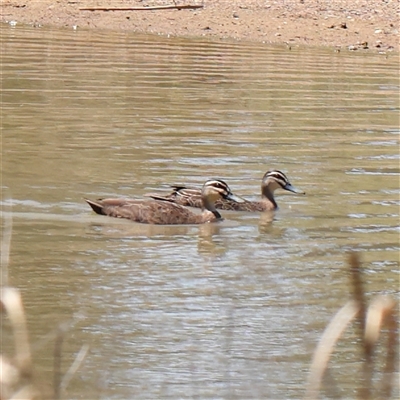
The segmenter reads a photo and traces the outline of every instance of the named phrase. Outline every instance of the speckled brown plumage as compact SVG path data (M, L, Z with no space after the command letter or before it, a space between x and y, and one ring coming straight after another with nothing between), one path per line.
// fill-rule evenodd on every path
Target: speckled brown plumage
M86 199L86 201L96 213L112 217L129 219L136 222L150 224L159 224L163 225L178 224L199 224L221 220L221 216L215 208L215 200L222 198L228 198L232 201L242 201L233 195L228 186L225 182L218 180L209 180L204 185L200 195L201 196L203 212L199 214L193 212L184 206L161 198L156 197L152 200L112 199L101 199L94 201Z
M228 199L219 198L215 203L215 207L218 209L238 211L258 211L260 212L278 209L278 206L274 198L274 191L279 188L296 193L305 194L301 191L292 186L285 174L277 170L273 170L265 173L262 179L261 188L261 199L258 201L249 201L242 198L243 202L235 202ZM201 190L196 188L190 188L183 186L173 186L173 191L169 194L165 196L157 196L153 194L149 194L150 197L163 199L180 205L200 208L202 207Z

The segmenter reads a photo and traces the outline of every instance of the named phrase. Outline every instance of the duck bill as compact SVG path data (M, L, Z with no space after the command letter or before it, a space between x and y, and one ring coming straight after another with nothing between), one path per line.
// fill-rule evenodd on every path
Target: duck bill
M305 192L299 189L298 189L290 184L291 183L289 183L284 186L284 189L292 192L298 194L303 194L304 196Z
M225 196L225 199L233 201L237 203L242 203L246 201L242 198L238 196L233 194L234 193L230 193Z

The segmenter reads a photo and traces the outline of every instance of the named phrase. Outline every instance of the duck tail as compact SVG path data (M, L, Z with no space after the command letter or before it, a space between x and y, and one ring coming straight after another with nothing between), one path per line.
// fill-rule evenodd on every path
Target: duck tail
M104 211L104 208L102 204L88 199L86 199L84 200L88 203L95 213L102 215L106 215Z

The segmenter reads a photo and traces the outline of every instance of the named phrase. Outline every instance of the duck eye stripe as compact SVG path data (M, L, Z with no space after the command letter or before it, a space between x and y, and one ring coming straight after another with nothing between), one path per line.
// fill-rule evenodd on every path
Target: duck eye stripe
M283 180L281 181L286 182L288 181L286 176L282 173L278 172L273 172L275 173L269 174L269 177L272 177L276 179L277 180Z
M220 181L215 180L213 181L208 182L208 184L209 186L213 186L220 189L226 189L227 185Z

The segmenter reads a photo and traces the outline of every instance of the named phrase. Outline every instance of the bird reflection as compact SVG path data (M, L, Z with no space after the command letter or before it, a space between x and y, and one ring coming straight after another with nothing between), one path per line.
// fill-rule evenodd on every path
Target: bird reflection
M207 224L199 225L198 247L198 253L204 256L208 256L213 258L218 257L226 253L227 249L224 240L223 236L220 235L221 229L223 223L211 223Z
M273 228L272 222L273 222L275 215L275 211L265 211L260 214L259 222L258 227L259 232L264 234L267 233L271 233Z

